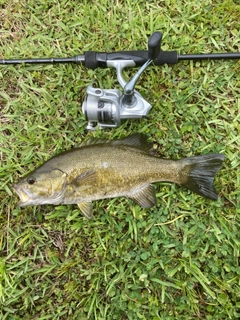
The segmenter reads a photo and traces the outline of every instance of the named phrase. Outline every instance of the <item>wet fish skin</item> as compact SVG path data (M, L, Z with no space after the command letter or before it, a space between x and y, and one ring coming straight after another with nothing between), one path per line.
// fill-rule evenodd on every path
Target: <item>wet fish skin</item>
M125 139L89 145L73 149L62 153L52 158L17 183L14 187L20 198L19 206L23 206L49 204L77 204L82 211L87 217L91 217L92 213L92 201L100 199L124 196L129 197L143 207L148 208L154 206L156 203L155 189L152 183L162 181L168 181L184 186L205 197L215 200L217 199L217 195L213 185L214 176L221 167L225 156L222 154L213 154L187 158L180 160L165 160L155 156L150 153L151 145L145 134L133 134Z

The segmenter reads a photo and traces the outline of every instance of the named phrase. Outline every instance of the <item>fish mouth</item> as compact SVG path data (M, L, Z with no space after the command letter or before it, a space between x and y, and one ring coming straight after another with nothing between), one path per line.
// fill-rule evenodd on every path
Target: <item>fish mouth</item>
M20 188L16 185L14 185L14 189L15 191L18 195L20 199L20 201L18 203L19 206L23 206L28 205L26 204L30 201L28 200L31 200L28 194L27 193L27 192Z

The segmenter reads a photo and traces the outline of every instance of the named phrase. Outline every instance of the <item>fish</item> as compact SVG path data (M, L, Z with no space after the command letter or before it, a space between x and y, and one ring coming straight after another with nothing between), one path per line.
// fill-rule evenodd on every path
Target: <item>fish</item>
M216 174L221 168L225 158L225 154L217 153L188 157L178 160L163 159L152 152L152 144L144 133L135 133L122 139L109 141L101 141L91 144L83 145L55 155L35 170L28 174L13 186L20 199L18 205L21 207L51 204L55 205L66 204L76 204L87 218L91 218L93 214L93 201L103 199L119 197L128 197L144 208L150 208L156 205L156 190L153 183L160 182L170 182L185 187L206 198L217 200L218 196L214 186L214 179Z

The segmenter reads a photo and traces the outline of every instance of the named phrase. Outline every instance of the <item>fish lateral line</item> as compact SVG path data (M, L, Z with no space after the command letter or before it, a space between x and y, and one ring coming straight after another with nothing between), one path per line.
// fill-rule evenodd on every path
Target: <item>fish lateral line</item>
M214 153L206 155L189 157L178 160L166 160L151 154L152 144L146 135L141 133L136 133L125 138L105 143L89 145L84 147L74 148L54 156L46 162L22 179L14 186L20 199L20 206L48 204L77 204L87 218L92 217L92 201L97 200L124 196L131 199L144 208L149 208L156 205L156 192L153 183L167 181L185 187L206 198L217 200L218 196L214 186L214 177L221 168L226 155Z

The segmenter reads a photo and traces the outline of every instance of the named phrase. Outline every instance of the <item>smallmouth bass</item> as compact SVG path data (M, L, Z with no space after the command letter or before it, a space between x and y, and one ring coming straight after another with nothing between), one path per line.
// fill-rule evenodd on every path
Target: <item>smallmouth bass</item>
M83 146L66 151L55 156L20 180L14 187L20 199L19 205L22 207L27 206L50 204L77 204L86 217L91 218L93 209L91 201L124 196L133 200L145 209L156 205L156 193L153 183L162 181L175 183L185 187L204 197L216 200L217 196L213 183L215 174L221 169L225 154L211 154L186 158L179 160L165 160L151 154L152 145L146 135L137 133L120 140L99 143Z

